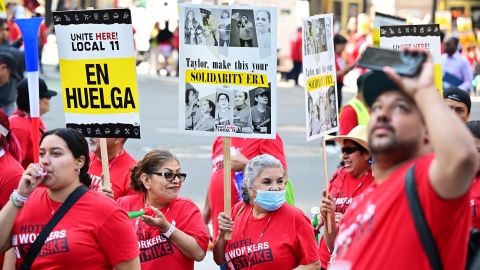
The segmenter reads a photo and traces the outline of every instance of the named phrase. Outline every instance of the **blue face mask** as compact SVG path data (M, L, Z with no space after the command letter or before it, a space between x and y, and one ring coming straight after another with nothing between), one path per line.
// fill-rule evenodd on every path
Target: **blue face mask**
M284 204L286 200L285 195L285 190L277 191L272 191L256 190L257 195L254 201L257 205L264 209L268 211L274 211L278 209Z

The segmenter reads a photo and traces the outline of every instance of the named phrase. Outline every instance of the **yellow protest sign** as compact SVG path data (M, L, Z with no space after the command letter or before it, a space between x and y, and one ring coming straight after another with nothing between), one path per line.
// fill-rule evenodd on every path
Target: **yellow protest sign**
M60 64L62 68L62 77L63 101L65 112L89 114L115 114L139 112L135 69L125 69L125 67L135 67L135 59L131 58L118 58L116 59L71 60L60 59ZM78 76L81 72L85 76Z
M186 70L185 78L185 82L192 83L216 84L225 85L230 85L228 84L237 85L247 86L264 87L268 87L268 79L266 74L259 74L248 72L236 72L224 71L202 70L192 70L188 69L190 70Z

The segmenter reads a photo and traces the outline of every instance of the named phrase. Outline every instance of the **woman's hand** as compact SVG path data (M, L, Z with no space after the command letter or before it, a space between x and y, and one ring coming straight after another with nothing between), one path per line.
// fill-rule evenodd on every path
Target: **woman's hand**
M328 194L328 198L326 195L326 191L324 188L323 193L323 197L321 205L320 210L323 220L327 220L327 216L329 215L333 217L331 218L335 218L335 214L336 206L332 196L330 195L332 194Z
M223 212L221 212L218 217L219 234L223 239L223 235L227 232L232 232L233 230L233 226L234 224L232 220L228 215Z
M339 222L343 217L344 214L339 212L335 212L335 222L338 223L339 223Z
M167 220L164 214L156 208L152 206L150 206L150 207L156 215L156 217L154 217L147 215L143 215L142 217L142 221L146 223L147 225L155 227L158 227L162 233L167 232L171 225Z
M24 197L28 197L33 191L43 180L47 173L45 172L39 164L30 164L27 168L22 175L20 180L19 183L17 191L18 194Z
M101 186L98 191L102 194L110 198L114 199L114 194L112 189L110 188L112 187ZM102 177L103 179L103 176Z

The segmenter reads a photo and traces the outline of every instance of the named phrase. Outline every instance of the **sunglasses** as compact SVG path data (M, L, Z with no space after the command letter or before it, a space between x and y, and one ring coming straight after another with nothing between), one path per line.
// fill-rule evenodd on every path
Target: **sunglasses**
M360 150L360 148L356 147L342 147L341 150L343 154L351 154L355 152Z
M173 182L176 176L177 177L180 181L181 182L185 181L187 175L186 173L182 173L164 172L155 172L151 174L153 174L164 177L168 182Z

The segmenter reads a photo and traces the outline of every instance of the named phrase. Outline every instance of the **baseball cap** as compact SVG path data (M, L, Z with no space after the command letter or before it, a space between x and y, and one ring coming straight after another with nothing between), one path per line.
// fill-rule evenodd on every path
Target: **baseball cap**
M443 98L446 99L450 99L459 102L464 103L467 107L468 108L468 112L470 112L471 108L471 99L468 93L465 91L457 87L450 87L443 91Z
M46 84L44 80L40 78L39 81L39 97L42 98L49 98L57 95L57 92L48 89ZM17 98L21 99L25 98L27 99L29 98L28 93L28 81L25 77L25 79L21 80L17 86L17 92L18 96Z
M383 93L389 91L398 91L400 90L399 86L389 79L387 75L382 71L370 71L364 74L362 87L365 100L367 106L371 107L377 98L379 96Z
M260 87L258 88L257 88L255 92L255 96L257 96L261 95L265 93L267 93L269 92L265 89Z
M5 52L1 52L0 55L0 63L2 63L6 65L10 71L13 77L18 78L16 79L20 78L20 77L17 72L17 66L15 58L9 53Z

